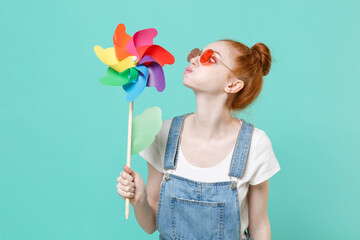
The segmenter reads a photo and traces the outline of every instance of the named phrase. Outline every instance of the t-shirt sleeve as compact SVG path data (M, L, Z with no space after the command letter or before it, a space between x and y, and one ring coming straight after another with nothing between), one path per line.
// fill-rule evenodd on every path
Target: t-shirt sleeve
M162 155L163 148L159 147L162 146L164 141L164 137L168 137L166 136L168 130L167 127L169 124L169 119L168 121L167 119L163 121L162 126L159 132L155 137L155 139L151 145L139 153L139 155L152 165L152 166L160 172L163 173L163 166L162 162L163 158Z
M256 145L256 149L254 159L254 172L249 181L249 184L254 185L260 184L265 181L271 177L280 170L280 166L278 162L272 147L272 144L269 138L265 132L262 132L260 136Z

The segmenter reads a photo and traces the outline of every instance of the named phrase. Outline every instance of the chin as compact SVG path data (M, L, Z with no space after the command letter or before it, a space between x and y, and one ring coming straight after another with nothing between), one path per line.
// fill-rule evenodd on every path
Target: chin
M194 88L193 83L195 82L191 81L191 77L190 79L189 76L184 74L183 77L183 84L184 86L192 89Z

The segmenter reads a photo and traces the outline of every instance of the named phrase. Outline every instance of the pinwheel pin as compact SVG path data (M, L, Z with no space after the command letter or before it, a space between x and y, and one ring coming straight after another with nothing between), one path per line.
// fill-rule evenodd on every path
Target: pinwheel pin
M150 28L138 31L132 37L126 33L125 24L119 24L114 32L113 39L114 47L104 49L97 45L94 48L95 53L100 60L105 64L109 66L104 77L99 79L101 84L109 86L122 86L127 94L125 99L129 102L128 135L127 150L127 166L131 168L131 155L139 152L150 145L161 126L161 111L158 107L146 109L142 115L137 117L138 121L134 121L133 127L133 104L135 99L143 92L146 87L155 87L159 93L165 89L165 79L163 67L166 64L172 65L175 61L174 56L165 49L158 45L153 44L153 40L157 33L156 28ZM129 215L129 199L126 197L126 204L125 215L127 220ZM144 131L144 122L146 122L148 127L153 129L149 131ZM143 133L136 135L141 137L134 138L134 133ZM136 150L131 151L133 146ZM147 121L143 119L152 119ZM152 121L153 125L149 125Z

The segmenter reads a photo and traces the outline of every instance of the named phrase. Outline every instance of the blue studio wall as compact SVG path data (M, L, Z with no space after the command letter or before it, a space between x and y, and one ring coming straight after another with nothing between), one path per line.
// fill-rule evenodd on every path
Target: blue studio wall
M273 60L270 72L265 78L263 89L256 101L238 115L268 133L282 170L271 178L268 205L272 239L278 240L323 239L359 239L359 204L360 190L357 178L360 166L359 129L360 113L359 109L360 65L359 54L360 30L360 1L312 1L308 0L288 1L106 1L82 0L72 1L16 0L2 2L0 6L0 231L0 239L12 240L75 239L158 239L158 231L149 236L138 224L131 206L129 219L125 221L125 202L116 192L116 180L126 161L128 106L123 88L102 86L97 80L105 74L107 66L101 63L94 53L94 44L105 48L113 46L112 37L117 24L124 23L130 36L140 29L155 27L159 33L153 41L171 52L175 58L175 65L165 65L166 89L159 94L155 88L147 88L134 103L134 117L148 107L160 106L165 120L196 109L194 93L182 84L182 74L188 64L186 59L190 50L224 38L230 38L242 42L250 47L260 41L270 48ZM139 155L133 155L131 167L147 180L147 164Z

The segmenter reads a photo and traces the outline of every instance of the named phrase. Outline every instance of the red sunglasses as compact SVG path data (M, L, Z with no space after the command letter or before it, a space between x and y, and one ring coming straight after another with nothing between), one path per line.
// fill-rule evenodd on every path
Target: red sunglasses
M208 49L204 52L200 51L198 48L194 48L189 54L187 58L187 60L189 63L191 59L195 57L200 56L200 63L203 64L207 64L205 63L212 64L213 64L213 62L209 62L212 57L216 58L219 62L220 62L227 68L235 75L236 74L219 59L215 56L215 52L216 53L220 54L218 52L213 50L214 49Z

